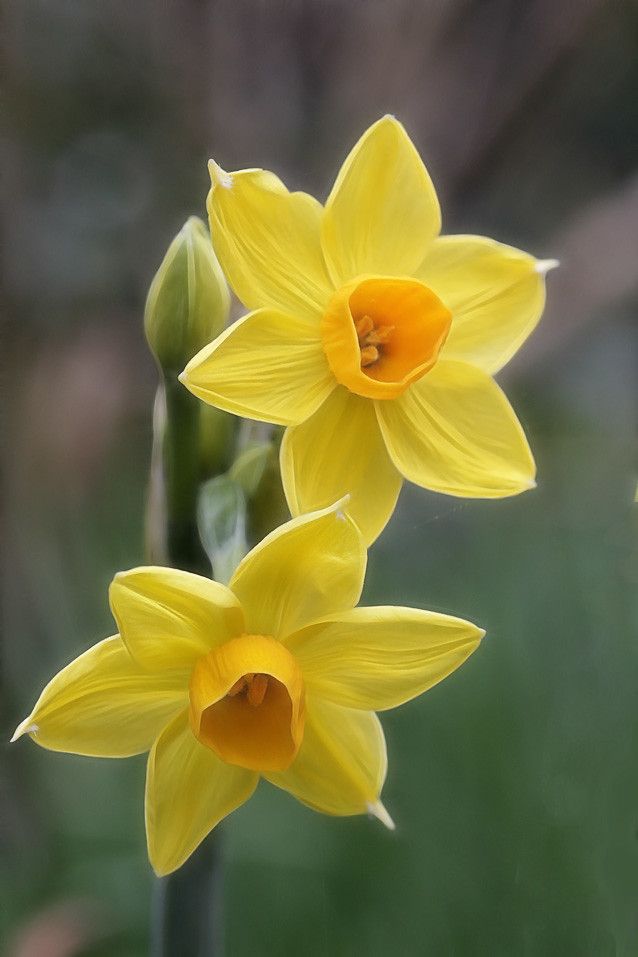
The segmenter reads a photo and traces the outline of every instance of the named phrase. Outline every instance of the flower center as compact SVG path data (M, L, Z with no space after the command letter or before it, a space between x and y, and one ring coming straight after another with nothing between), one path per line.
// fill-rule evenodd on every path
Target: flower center
M360 361L361 367L365 368L379 361L383 354L383 347L389 341L394 330L394 326L375 325L374 321L367 313L359 318L354 320L354 324L358 339L361 357Z
M192 730L200 742L211 749L225 762L258 771L284 771L294 760L303 739L305 709L303 679L296 660L281 643L268 636L243 635L214 649L196 663L191 676L189 716Z
M269 676L264 674L247 674L238 679L227 693L227 697L233 697L244 692L249 705L253 707L258 707L263 703L268 687Z
M330 301L321 325L322 342L328 361L337 380L357 394L376 399L394 398L433 367L449 331L452 315L438 297L425 285L415 280L377 277L360 277L338 290Z

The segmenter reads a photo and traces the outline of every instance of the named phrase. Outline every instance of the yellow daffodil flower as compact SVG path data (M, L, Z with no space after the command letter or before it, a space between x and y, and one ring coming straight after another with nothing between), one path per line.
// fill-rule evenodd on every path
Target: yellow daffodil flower
M120 633L95 645L62 670L45 688L31 714L18 726L13 740L27 733L44 748L92 756L123 757L149 750L146 791L146 824L150 861L160 876L179 867L217 823L251 796L261 776L315 809L333 815L372 814L389 826L393 824L379 798L386 772L386 751L383 733L375 711L391 708L420 694L455 670L474 651L484 632L464 620L409 608L355 608L362 589L367 554L359 530L338 505L291 521L267 537L240 563L227 587L200 576L168 568L148 567L117 574L111 586L110 602Z
M189 362L181 380L195 395L215 406L243 416L288 426L281 449L281 469L288 502L293 515L321 507L351 492L351 512L369 543L382 531L394 508L403 479L449 495L496 498L515 494L534 486L535 465L522 429L508 401L491 377L511 358L536 325L544 306L544 275L554 264L480 236L440 236L440 209L430 177L401 123L386 115L363 135L347 158L324 207L307 193L289 192L274 174L255 168L227 174L212 161L208 209L216 253L233 288L250 312Z

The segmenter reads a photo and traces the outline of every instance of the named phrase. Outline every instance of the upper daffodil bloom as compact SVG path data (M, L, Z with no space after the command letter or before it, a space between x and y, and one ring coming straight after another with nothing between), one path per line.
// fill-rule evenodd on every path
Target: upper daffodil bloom
M484 632L464 620L409 608L357 608L367 557L360 531L338 505L294 520L267 536L239 565L228 587L199 576L167 568L148 567L117 574L111 586L109 599L120 633L95 645L62 670L45 688L30 715L18 726L13 740L26 733L45 748L87 755L122 757L149 750L146 791L146 826L150 861L160 876L178 868L217 823L251 796L261 776L313 808L331 815L370 813L391 827L393 823L379 799L386 772L386 751L382 728L374 712L399 705L431 687L458 667L477 646Z
M369 543L379 534L393 511L403 478L433 490L459 496L495 498L515 494L534 486L535 465L522 429L508 401L491 377L511 358L536 325L545 304L544 275L555 262L539 260L515 249L479 236L440 236L440 209L430 177L402 125L389 115L376 122L355 145L338 175L325 207L304 192L289 192L274 174L256 168L227 174L211 161L212 188L207 203L216 253L231 285L250 312L190 361L180 379L195 395L218 407L244 416L288 426L281 449L281 468L286 495L293 515L323 506L351 492L351 512Z

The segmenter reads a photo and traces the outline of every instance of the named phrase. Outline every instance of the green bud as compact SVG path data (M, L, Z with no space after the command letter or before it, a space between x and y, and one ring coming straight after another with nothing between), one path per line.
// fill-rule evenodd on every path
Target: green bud
M227 283L213 250L209 233L203 222L196 217L190 217L172 242L151 284L146 301L144 320L146 337L151 350L164 373L179 373L191 358L222 331L228 319L230 299Z

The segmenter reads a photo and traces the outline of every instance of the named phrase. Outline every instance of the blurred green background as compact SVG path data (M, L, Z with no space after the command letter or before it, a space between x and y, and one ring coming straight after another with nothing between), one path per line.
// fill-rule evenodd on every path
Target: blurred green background
M371 552L365 601L419 605L468 617L486 627L489 637L463 669L421 699L383 717L391 760L384 799L398 826L394 835L365 819L337 820L316 815L267 786L225 826L225 936L227 957L439 955L629 957L638 953L638 581L636 484L638 248L638 6L631 0L429 0L425 2L122 0L25 0L4 5L6 95L4 416L6 427L2 728L5 742L48 678L72 657L113 630L105 592L113 573L143 561L143 517L155 372L141 332L145 291L170 239L190 214L203 214L209 154L227 168L272 167L291 185L325 197L341 159L366 126L387 111L403 120L431 169L444 208L444 231L484 233L563 263L548 279L549 305L539 330L500 378L523 422L538 461L539 489L511 500L462 502L407 487L391 525ZM152 883L143 837L143 758L109 762L51 754L26 741L0 750L1 936L10 957L139 957L147 953Z

